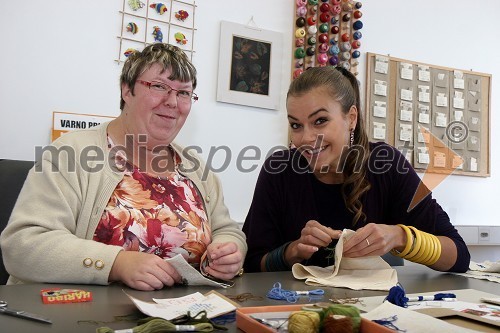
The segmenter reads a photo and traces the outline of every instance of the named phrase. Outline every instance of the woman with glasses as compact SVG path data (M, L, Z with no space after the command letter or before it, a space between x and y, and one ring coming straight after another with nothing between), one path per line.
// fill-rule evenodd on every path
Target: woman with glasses
M30 173L9 222L1 237L1 244L5 266L10 274L9 284L31 281L44 282L106 284L118 281L138 290L154 290L182 282L182 276L165 259L180 255L191 265L202 270L204 274L225 280L233 278L241 270L246 249L245 236L230 217L224 202L220 183L216 177L191 150L185 150L173 142L198 98L193 91L196 87L196 69L181 49L168 44L156 43L130 55L124 64L120 79L121 94L120 115L112 121L87 130L71 131L55 141Z
M243 228L247 237L248 251L245 263L245 271L271 271L290 270L294 263L325 267L335 264L333 250L344 229L356 230L353 236L343 243L343 257L381 256L391 251L396 255L441 271L465 272L469 267L470 256L468 249L447 215L431 195L407 160L397 149L384 143L370 143L364 125L360 103L358 82L353 74L344 69L329 66L308 69L291 83L287 97L287 112L293 149L277 152L265 162L258 179L252 203Z

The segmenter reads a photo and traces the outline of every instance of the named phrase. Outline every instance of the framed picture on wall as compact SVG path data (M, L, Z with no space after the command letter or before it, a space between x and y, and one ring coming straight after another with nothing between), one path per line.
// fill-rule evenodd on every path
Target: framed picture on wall
M283 37L281 33L261 29L257 27L222 21L221 26L219 64L217 90L217 101L269 109L278 109L280 100L281 65Z

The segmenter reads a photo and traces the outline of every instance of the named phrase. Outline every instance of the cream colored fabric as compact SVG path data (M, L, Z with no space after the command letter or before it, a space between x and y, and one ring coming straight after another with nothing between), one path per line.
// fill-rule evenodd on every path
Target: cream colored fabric
M495 262L487 261L481 263L477 263L473 261L470 262L469 269L466 273L456 273L455 274L464 276L469 278L482 279L498 283L500 283L500 260Z
M401 332L412 333L427 333L431 332L448 333L469 333L478 332L478 331L456 326L439 319L434 318L428 315L416 312L405 308L399 307L388 302L384 302L380 306L365 314L361 314L362 317L371 320L384 320L393 319L393 316L396 316L395 320L391 323Z
M292 273L296 279L306 279L305 283L309 285L319 286L342 287L357 290L365 289L374 290L388 290L398 283L397 272L379 256L352 258L342 258L344 241L350 238L355 232L351 230L345 229L342 234L335 248L335 261L336 265L329 266L324 268L315 266L305 266L301 264L294 264L292 268Z

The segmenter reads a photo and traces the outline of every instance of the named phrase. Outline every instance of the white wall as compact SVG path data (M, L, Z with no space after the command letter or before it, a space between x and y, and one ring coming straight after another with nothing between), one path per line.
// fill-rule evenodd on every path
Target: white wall
M46 1L25 0L21 1L1 1L0 6L0 46L0 158L33 159L33 146L48 144L53 111L59 111L111 115L117 115L119 111L119 97L118 78L121 67L114 62L118 52L118 36L121 26L121 17L119 13L123 0L97 1L56 0ZM500 99L496 79L500 74L500 47L497 40L500 23L497 16L500 11L500 2L493 0L483 0L471 6L471 2L464 0L365 0L362 7L364 27L361 50L437 65L493 74L491 104L491 178L452 176L435 189L434 195L450 215L455 225L500 225L494 209L500 195L499 155L498 151L500 118L494 113ZM194 105L190 117L178 138L179 143L200 145L206 158L211 146L228 145L233 152L230 168L219 174L224 186L227 206L236 220L243 221L249 207L258 170L251 173L241 173L236 168L235 156L247 145L259 146L264 154L275 145L286 144L287 128L283 97L279 111L267 110L216 102L219 33L221 19L247 25L252 15L256 24L264 29L282 32L284 40L284 57L281 68L276 69L281 75L283 96L289 84L292 42L294 0L276 0L270 1L198 0L196 14L195 56L193 60L199 71L199 86L197 90L201 100ZM364 83L365 56L361 58L359 79ZM500 250L493 253L498 259ZM482 9L474 14L475 7Z

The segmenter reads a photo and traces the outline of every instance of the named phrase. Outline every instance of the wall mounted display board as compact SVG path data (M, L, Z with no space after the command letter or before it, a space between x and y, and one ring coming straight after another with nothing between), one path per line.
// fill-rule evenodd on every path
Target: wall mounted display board
M160 42L176 45L184 51L191 59L194 51L194 21L196 5L195 1L163 0L159 1L147 0L142 1L138 0L123 0L123 7L120 12L121 16L121 31L118 37L119 41L118 56L117 63L124 62L128 56L136 50L140 51L146 46L153 43Z
M368 136L371 141L383 141L399 148L417 171L474 176L490 176L490 113L491 75L487 74L422 63L367 52L367 74L365 114L367 121Z
M362 5L361 1L347 0L288 0L295 3L294 8L295 12L293 32L292 78L296 78L305 70L312 67L327 66L341 66L349 70L354 74L358 74L357 68L359 61L363 23L360 19L363 15L361 11Z

